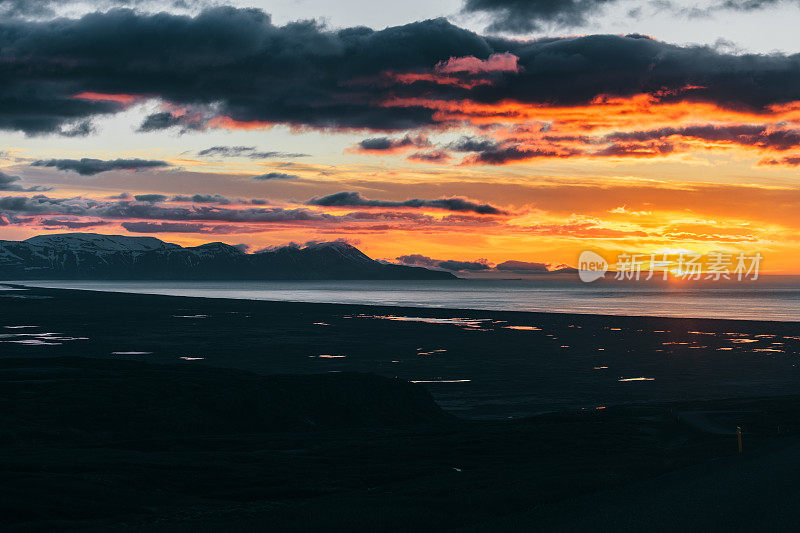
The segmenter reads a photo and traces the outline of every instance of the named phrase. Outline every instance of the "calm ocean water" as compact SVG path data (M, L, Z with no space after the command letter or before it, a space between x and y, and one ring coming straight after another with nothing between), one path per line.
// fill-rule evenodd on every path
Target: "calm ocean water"
M724 282L693 282L689 281L655 282L638 281L616 282L611 280L586 284L571 276L552 276L547 278L527 280L378 281L225 281L221 282L129 281L23 281L18 283L41 287L82 289L102 291L221 298L420 307L549 312L592 314L795 321L800 320L800 276L762 276L758 281Z

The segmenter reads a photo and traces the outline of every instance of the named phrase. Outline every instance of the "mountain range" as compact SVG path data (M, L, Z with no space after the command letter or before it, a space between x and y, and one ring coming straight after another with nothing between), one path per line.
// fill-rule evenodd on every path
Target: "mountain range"
M451 273L423 268L383 263L370 258L353 246L340 242L325 242L304 247L286 246L250 254L244 252L238 247L216 242L193 247L185 247L165 242L153 237L137 237L80 233L38 235L23 241L0 241L0 280L43 279L192 280L319 280L342 279L401 279L424 280L456 279Z

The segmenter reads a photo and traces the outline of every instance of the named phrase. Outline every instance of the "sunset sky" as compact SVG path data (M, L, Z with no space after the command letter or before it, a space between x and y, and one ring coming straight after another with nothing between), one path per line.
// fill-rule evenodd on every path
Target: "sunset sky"
M229 5L178 2L168 10L154 2L0 0L0 239L18 240L42 233L73 231L152 236L185 245L216 241L248 245L251 251L282 244L345 239L373 258L433 265L446 260L494 265L508 260L574 266L581 251L653 253L668 250L761 252L763 272L800 274L800 40L796 39L800 2L775 0L647 1L619 0L462 0L393 2L298 0L242 0Z

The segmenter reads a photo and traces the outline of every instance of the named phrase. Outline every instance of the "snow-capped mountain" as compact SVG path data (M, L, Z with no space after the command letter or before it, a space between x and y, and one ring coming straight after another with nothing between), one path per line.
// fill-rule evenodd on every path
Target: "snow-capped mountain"
M105 235L86 233L69 233L37 236L23 241L0 241L0 279L7 280L42 279L156 279L193 280L346 279L446 279L455 277L448 273L416 267L386 264L373 260L354 247L340 242L319 243L302 248L288 246L248 255L237 247L218 242L192 247L183 247L151 237L136 237Z
M96 253L124 251L137 251L141 252L171 249L181 249L179 245L167 243L153 237L138 237L94 234L90 233L67 233L63 234L38 235L23 242L34 245L48 248L78 251L88 251Z

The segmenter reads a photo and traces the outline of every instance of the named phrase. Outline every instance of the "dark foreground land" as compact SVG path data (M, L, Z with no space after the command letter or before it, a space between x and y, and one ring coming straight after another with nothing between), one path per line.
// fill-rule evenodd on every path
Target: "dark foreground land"
M413 313L417 317L488 317L488 313L225 301L32 289L0 294L0 529L14 531L91 530L103 531L796 531L800 510L800 396L793 395L796 325L493 313L483 327L351 317ZM492 420L459 418L452 413L502 413L502 389L493 385L505 366L512 391L504 408L511 414L538 402L540 412L566 401L575 405L556 412ZM602 361L624 375L655 374L653 382L620 382L580 368L597 362L596 346L605 347ZM411 384L401 378L460 377L470 374L468 383ZM737 454L735 426L744 427L744 454ZM693 335L701 336L703 349L670 342L693 342ZM502 324L536 327L542 330L505 330ZM660 383L661 389L630 390L622 388ZM730 343L728 332L753 341ZM418 348L448 350L420 356ZM442 393L438 387L476 386ZM550 400L560 386L566 399ZM443 411L439 403L464 410ZM566 368L576 369L571 383ZM490 398L494 409L481 407Z

